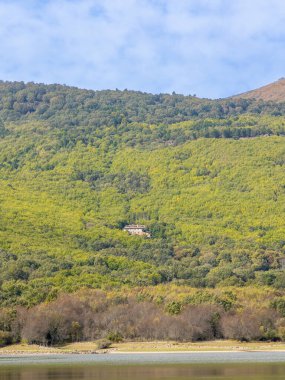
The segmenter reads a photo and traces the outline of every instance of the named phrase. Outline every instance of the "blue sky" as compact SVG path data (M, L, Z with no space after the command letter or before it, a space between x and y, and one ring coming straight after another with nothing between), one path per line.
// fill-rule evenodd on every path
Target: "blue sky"
M130 89L156 93L171 92L218 98L249 90L273 81L285 75L285 0L279 0L20 0L0 0L0 80L19 80L46 83L59 83L92 89Z

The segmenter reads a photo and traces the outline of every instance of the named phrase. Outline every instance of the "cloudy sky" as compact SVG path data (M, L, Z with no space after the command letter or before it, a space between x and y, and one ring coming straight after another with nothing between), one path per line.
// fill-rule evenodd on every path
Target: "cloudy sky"
M0 80L18 80L48 83L59 83L92 89L132 89L156 93L171 92L218 98L249 90L273 81L285 75L285 0L0 0Z

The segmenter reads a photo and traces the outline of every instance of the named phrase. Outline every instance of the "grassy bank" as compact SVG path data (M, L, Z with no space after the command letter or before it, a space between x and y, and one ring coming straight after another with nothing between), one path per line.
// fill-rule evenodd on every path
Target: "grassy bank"
M216 352L254 351L285 351L285 343L275 342L253 342L247 343L230 340L215 340L217 341L200 342L190 343L192 342L181 343L170 341L136 342L127 342L115 343L108 349L98 349L97 342L77 342L55 347L46 347L37 345L17 344L0 348L0 355L33 354L63 354L80 353L84 354L93 353L114 353L167 352L207 352L209 351Z

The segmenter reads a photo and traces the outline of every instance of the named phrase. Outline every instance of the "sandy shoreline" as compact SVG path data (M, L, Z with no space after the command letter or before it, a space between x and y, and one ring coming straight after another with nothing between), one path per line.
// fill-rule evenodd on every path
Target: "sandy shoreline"
M99 351L90 353L86 352L48 352L44 353L40 352L33 353L29 352L10 352L8 351L4 353L0 352L0 358L13 357L36 357L57 356L70 356L75 355L73 356L82 355L114 355L114 356L122 354L131 356L138 355L169 354L169 355L178 354L191 354L195 355L200 354L198 355L209 354L226 354L231 353L235 354L240 353L284 353L285 355L285 350L267 350L269 351L261 350L238 350L236 351L158 351L154 352L152 351L144 352L146 351L138 352L132 352L124 351L116 352L112 351L102 352Z
M181 354L194 353L231 353L254 352L265 352L269 353L278 352L285 353L285 343L275 342L257 342L243 343L235 341L224 341L220 340L218 341L189 343L167 342L129 342L113 343L111 347L107 349L98 349L96 341L92 342L80 342L72 343L57 347L47 347L35 345L17 344L0 348L0 356L30 356L62 355L66 354L70 355L110 354L114 355L119 354L153 354L155 353L168 354L183 353Z
M136 351L132 352L126 351L113 351L107 352L105 353L112 354L131 354L129 355L136 354L185 354L189 353L194 354L206 354L213 353L217 354L221 353L232 353L253 352L259 352L272 353L276 352L285 353L285 350L233 350L223 351L219 350L215 351L214 350L204 351L194 351L189 350L187 351L140 351L142 352Z

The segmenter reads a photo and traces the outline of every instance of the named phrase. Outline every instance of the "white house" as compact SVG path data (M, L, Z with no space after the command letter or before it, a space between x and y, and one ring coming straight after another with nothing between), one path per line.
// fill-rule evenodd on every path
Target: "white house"
M146 231L146 226L144 225L126 225L123 230L128 232L131 235L137 235L142 236L151 237L150 233Z

